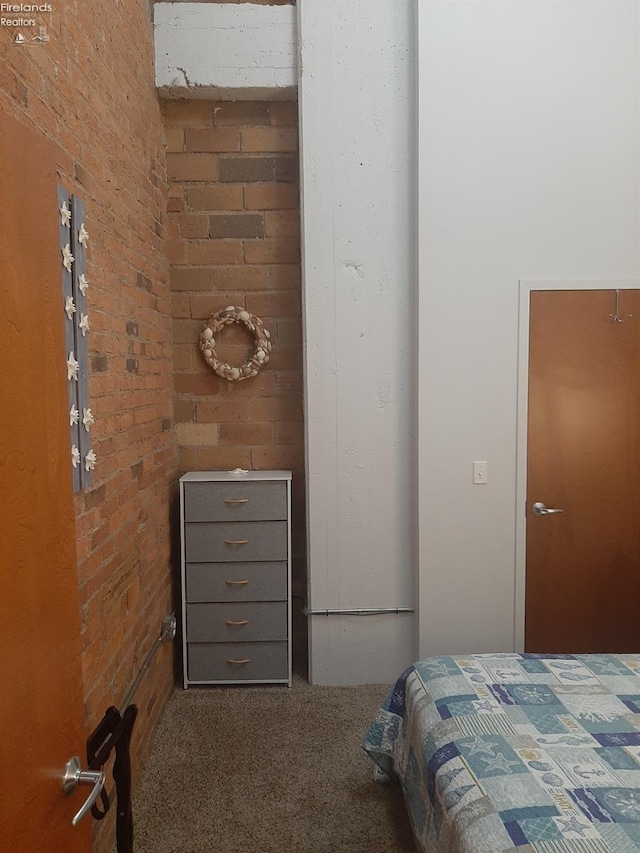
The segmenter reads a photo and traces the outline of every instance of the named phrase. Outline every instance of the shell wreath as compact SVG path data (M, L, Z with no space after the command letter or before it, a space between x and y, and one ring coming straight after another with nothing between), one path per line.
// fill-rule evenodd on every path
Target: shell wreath
M261 368L269 361L271 349L270 333L264 326L262 320L241 307L230 306L212 315L209 319L200 337L200 342L199 346L207 363L218 376L231 381L242 381L256 375ZM255 350L247 362L239 367L232 366L220 360L217 356L216 349L216 336L225 326L234 323L241 323L253 334L255 341Z

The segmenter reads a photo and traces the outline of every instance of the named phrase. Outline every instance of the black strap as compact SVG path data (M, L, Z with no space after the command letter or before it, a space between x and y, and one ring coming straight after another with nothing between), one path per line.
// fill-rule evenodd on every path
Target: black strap
M133 853L133 821L131 801L131 775L130 746L133 728L138 711L136 705L129 705L122 716L114 706L108 708L103 718L87 741L87 753L89 769L96 770L101 769L115 749L115 759L113 769L113 777L115 782L117 804L116 827L117 853ZM92 808L92 814L96 820L102 820L106 815L110 807L109 797L104 788L101 793L102 811L96 803Z
M122 727L121 734L115 745L116 754L113 770L113 774L116 785L117 799L116 838L118 853L133 853L133 819L131 797L131 774L130 745L133 728L138 711L136 705L131 705L126 708L122 718Z

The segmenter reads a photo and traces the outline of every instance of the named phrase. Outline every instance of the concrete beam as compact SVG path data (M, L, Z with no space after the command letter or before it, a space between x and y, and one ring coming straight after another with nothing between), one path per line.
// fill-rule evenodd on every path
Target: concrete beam
M155 4L154 20L155 40L156 84L160 97L235 100L278 99L295 99L297 95L297 63L296 8L290 5L277 6L248 4L168 2Z

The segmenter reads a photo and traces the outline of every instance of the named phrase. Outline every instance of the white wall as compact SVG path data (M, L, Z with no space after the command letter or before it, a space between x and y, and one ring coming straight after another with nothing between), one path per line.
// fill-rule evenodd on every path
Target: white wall
M516 494L516 436L519 279L591 279L632 278L638 275L638 190L639 6L633 0L420 0L420 50L419 403L420 655L512 650L521 642L514 629ZM472 460L489 461L488 485L472 485Z
M310 591L310 609L413 606L415 570L415 289L415 51L415 0L370 0L366 3L346 3L342 0L298 0L301 65L300 98L306 359L305 373ZM413 614L372 616L311 616L310 669L314 683L391 682L415 656Z
M297 77L296 25L295 8L291 6L268 6L245 3L233 4L168 2L154 4L154 22L156 85L161 96L217 99L295 98Z

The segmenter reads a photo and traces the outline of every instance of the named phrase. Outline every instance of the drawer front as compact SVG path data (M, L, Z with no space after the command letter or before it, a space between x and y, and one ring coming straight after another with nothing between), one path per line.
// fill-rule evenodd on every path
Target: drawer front
M263 522L207 523L188 523L184 524L185 546L185 562L287 561L288 539L286 521L261 521Z
M188 603L186 610L186 633L188 642L238 642L287 640L288 632L288 607L286 601L278 602L216 603Z
M288 566L286 562L235 562L233 563L190 563L185 565L186 597L188 602L217 602L266 601L286 601L288 596Z
M222 521L281 520L287 519L287 486L285 482L259 481L261 482L222 482L184 483L184 506L185 520L191 522Z
M187 661L188 677L190 681L266 680L285 680L289 678L288 663L288 647L286 642L264 642L262 643L222 643L218 644L200 643L189 643L187 650Z

